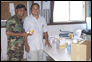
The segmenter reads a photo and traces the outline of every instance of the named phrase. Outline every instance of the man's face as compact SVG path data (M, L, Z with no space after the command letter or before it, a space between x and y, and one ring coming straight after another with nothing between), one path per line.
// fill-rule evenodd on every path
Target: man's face
M18 8L20 9L16 9L16 13L21 19L23 17L25 12L25 8Z
M32 10L32 14L34 15L38 15L39 13L39 7L37 5L33 5Z

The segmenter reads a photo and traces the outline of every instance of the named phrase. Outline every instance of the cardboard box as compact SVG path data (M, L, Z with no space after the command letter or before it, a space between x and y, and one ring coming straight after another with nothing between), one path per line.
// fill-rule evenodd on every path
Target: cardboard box
M84 42L80 44L76 43L78 44L72 43L71 46L71 60L74 61L88 61L91 57L91 41L84 41Z

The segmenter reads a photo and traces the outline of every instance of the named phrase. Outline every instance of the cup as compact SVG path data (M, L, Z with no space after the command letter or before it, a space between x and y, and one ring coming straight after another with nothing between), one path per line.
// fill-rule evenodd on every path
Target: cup
M55 39L54 37L50 37L49 39L50 43L53 43Z

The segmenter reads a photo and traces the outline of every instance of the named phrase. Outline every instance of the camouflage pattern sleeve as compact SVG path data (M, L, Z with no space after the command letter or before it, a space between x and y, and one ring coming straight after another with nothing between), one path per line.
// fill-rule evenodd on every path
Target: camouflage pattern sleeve
M24 21L23 19L22 24L23 32L25 32L25 30L23 26Z
M13 32L14 25L15 23L13 19L8 19L6 23L6 32L10 31Z
M25 32L24 28L23 27L23 32Z

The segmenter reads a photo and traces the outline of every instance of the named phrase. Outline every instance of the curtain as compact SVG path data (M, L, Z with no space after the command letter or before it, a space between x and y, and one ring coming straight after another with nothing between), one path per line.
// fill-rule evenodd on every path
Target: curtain
M53 15L54 5L54 1L51 1L51 14L50 23L53 23Z

